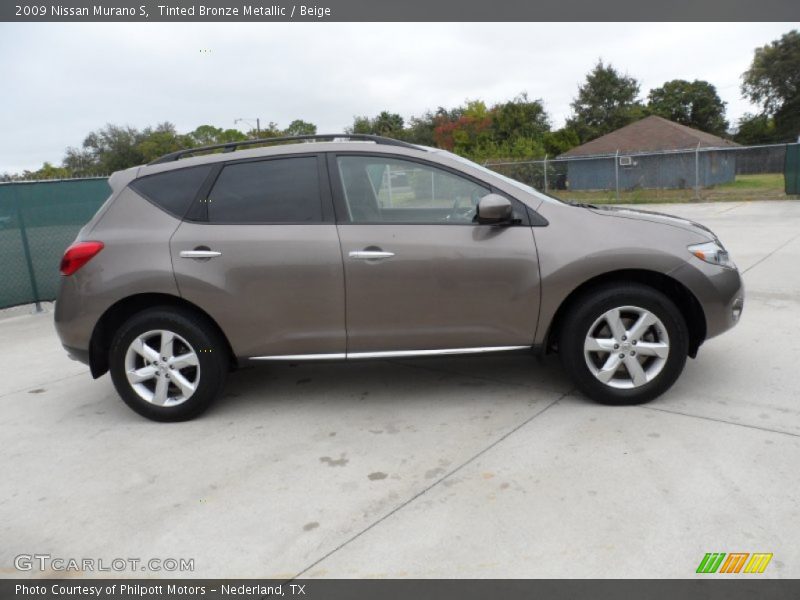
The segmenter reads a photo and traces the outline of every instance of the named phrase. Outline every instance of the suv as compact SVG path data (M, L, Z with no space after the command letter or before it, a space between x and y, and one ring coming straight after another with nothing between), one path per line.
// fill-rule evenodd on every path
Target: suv
M741 277L719 240L705 227L679 218L650 212L565 203L448 152L374 136L341 134L240 142L174 152L149 164L117 172L110 179L111 195L64 254L54 323L69 355L88 364L95 379L109 370L118 393L133 410L154 420L175 421L195 417L220 395L227 373L238 366L265 361L313 361L526 351L559 353L566 371L584 394L602 403L627 404L648 401L668 389L703 342L735 325L743 308Z

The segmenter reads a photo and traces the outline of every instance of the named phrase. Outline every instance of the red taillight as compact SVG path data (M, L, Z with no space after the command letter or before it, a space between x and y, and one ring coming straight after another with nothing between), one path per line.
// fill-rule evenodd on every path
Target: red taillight
M97 241L88 241L86 242L78 242L73 244L65 251L60 264L60 271L62 275L67 276L72 275L96 255L104 248L104 243Z

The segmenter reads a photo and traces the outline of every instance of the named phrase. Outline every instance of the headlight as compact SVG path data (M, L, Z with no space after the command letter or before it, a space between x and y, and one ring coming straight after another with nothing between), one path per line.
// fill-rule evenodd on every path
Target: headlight
M728 253L718 241L703 243L690 246L687 248L694 256L708 263L730 268L736 268Z

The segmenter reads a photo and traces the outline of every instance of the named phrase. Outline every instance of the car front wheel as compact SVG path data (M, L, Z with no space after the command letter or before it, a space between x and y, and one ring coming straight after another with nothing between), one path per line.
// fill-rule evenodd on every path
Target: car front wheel
M596 289L579 300L566 317L559 341L559 349L564 367L580 390L594 400L608 404L633 404L646 402L658 396L670 388L682 371L687 357L689 336L685 319L672 301L660 291L638 284L616 284Z

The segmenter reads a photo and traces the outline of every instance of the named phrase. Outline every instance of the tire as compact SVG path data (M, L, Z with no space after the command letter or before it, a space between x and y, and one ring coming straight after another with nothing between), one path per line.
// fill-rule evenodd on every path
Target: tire
M656 289L636 283L619 283L596 288L578 299L570 308L559 336L559 350L563 366L579 390L597 402L614 405L640 404L654 399L670 388L682 372L687 358L689 339L688 329L683 315L669 298Z
M185 421L200 415L222 392L230 363L227 346L212 324L199 315L179 308L164 306L145 310L132 316L115 334L110 347L109 361L111 377L117 392L128 406L141 415L155 421Z

